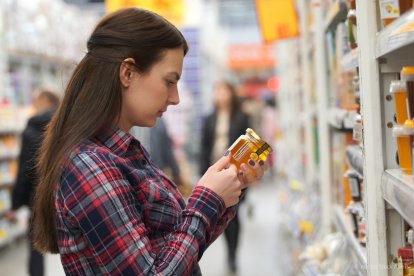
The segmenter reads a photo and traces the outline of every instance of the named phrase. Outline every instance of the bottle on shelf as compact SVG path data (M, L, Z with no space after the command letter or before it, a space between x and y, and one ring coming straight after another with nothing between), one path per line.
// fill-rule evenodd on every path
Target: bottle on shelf
M401 80L394 80L391 82L390 89L390 94L393 96L395 105L396 113L396 123L400 125L404 124L405 120L409 119L408 118L407 105L407 87L405 82Z
M403 275L405 276L409 276L414 275L414 271L413 250L413 246L412 248L413 240L413 229L409 229L406 233L406 239L407 243L402 247L398 249L398 256L400 260L400 264L402 264Z
M393 127L393 136L397 138L397 142L398 162L401 169L404 174L408 174L411 175L412 173L412 160L411 153L410 134L409 129L408 129L403 125L397 125Z
M405 82L407 91L407 99L408 115L409 119L410 119L414 118L414 67L412 66L405 66L407 67L403 67L400 73L401 79L401 81Z
M354 0L349 0L349 9L347 17L348 27L348 31L349 45L351 49L354 49L358 47L357 38L357 26L356 7L356 1Z

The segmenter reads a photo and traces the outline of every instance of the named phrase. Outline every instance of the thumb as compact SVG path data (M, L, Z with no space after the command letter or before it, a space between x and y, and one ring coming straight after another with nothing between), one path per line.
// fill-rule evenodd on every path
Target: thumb
M230 165L231 158L230 154L226 156L224 156L217 161L213 166L214 170L217 171L222 171L223 169L227 169Z

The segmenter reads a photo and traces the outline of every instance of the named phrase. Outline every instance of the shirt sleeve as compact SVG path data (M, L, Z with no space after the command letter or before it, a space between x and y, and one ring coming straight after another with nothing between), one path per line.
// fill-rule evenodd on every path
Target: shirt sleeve
M241 194L239 203L231 207L227 208L223 215L220 217L215 226L212 232L211 237L208 241L208 246L212 244L224 231L227 227L228 223L233 219L238 211L239 206L247 191L247 189L244 189Z
M74 168L70 168L69 173L65 173L61 185L70 186L70 192L61 188L60 192L71 220L75 221L85 236L96 263L103 269L102 273L111 273L127 275L191 275L193 267L206 248L209 235L225 210L224 201L205 187L197 187L190 198L179 222L168 236L161 250L157 253L153 250L143 218L140 205L137 199L137 192L126 179L115 162L103 154L91 153L82 153L77 155Z

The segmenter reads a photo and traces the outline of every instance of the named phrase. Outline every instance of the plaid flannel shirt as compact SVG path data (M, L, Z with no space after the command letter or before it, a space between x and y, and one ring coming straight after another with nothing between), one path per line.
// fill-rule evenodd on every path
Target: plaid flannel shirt
M201 275L198 262L206 248L223 232L229 220L235 215L236 207L226 209L223 200L208 188L196 186L187 204L183 199L174 183L167 178L159 168L155 166L142 146L135 138L119 129L108 129L106 133L84 142L73 151L65 165L55 194L56 220L58 243L61 259L66 275Z

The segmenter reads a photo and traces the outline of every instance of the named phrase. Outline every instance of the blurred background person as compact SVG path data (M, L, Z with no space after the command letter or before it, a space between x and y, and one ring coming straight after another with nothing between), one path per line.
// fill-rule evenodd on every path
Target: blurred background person
M32 210L32 200L37 182L36 163L37 155L43 139L44 132L53 115L59 104L60 100L57 94L53 89L47 88L39 88L35 93L35 98L33 104L34 110L34 114L28 121L22 135L21 149L19 157L17 179L12 194L12 210L6 215L10 221L16 221L15 211L23 206L27 206ZM31 223L29 223L29 250L28 271L30 276L40 276L45 274L43 255L34 248L31 241Z
M277 122L277 118L276 101L274 97L270 97L265 99L265 105L261 112L262 114L260 132L261 137L273 148L272 154L269 154L267 162L269 167L269 174L267 174L272 180L275 175L275 157L276 151L275 153L276 148L275 143L277 132L278 127Z
M229 81L220 81L215 85L214 98L214 109L212 113L206 117L203 123L203 127L201 139L201 147L199 167L200 171L200 176L204 174L210 166L220 159L231 145L240 135L244 134L249 125L249 116L240 109L240 103L234 86ZM228 264L231 271L235 272L237 269L236 257L240 231L240 221L237 213L234 218L228 225L224 233L228 252Z

